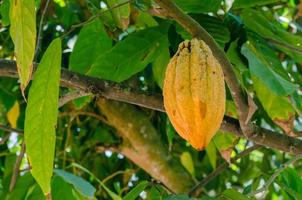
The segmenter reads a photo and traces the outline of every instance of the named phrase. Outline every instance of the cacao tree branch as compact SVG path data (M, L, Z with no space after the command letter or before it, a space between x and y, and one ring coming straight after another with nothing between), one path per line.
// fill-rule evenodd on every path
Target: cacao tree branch
M95 78L83 75L64 69L62 69L61 74L61 86L76 89L83 92L105 97L109 99L116 100L140 106L159 111L164 112L161 95L157 94L147 94L140 91L132 91L128 89L123 88L117 84L109 81L102 80ZM18 78L17 70L15 61L11 60L6 60L0 59L0 76L7 77Z
M195 185L189 193L191 195L196 196L194 195L199 196L198 193L201 193L197 191L200 189L201 189L221 173L228 168L229 164L232 163L234 163L241 158L248 155L249 154L253 151L258 149L261 148L261 145L255 145L253 146L248 148L244 150L238 154L233 158L231 158L230 163L225 161L221 164L212 172L206 177L199 182L199 183Z
M139 93L135 91L126 90L121 87L117 84L111 82L98 79L72 72L66 69L62 69L61 76L61 86L76 89L90 93L91 93L97 96L102 96L108 99L110 99L137 105L159 111L164 112L162 100L162 96L160 94L148 95L143 93ZM296 154L302 153L302 147L301 140L277 133L263 129L258 129L248 136L243 135L241 130L236 121L227 120L222 123L221 128L223 130L228 131L240 137L245 137L251 141L272 148L291 153ZM16 69L16 65L15 61L5 60L0 60L0 76L5 77L10 77L17 78L18 76Z
M248 115L248 105L242 90L233 70L232 65L227 58L224 51L220 48L213 38L201 25L188 15L183 12L173 1L169 0L154 0L161 8L165 10L166 15L169 16L181 25L186 31L192 35L192 37L196 37L203 40L211 49L213 54L217 59L221 65L225 76L225 80L230 90L235 103L241 128L243 132L247 136L253 132L253 126L245 123Z
M278 133L262 128L258 128L253 132L254 133L245 138L249 140L261 145L275 149L277 149L295 155L302 154L302 141L296 138L290 137L286 135ZM236 123L237 122L231 122L228 119L222 123L220 129L234 134L240 137L245 137L240 128Z

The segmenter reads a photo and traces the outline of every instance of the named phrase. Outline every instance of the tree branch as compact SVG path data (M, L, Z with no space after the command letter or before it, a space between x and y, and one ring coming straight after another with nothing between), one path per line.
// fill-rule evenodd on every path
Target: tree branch
M197 193L196 191L200 188L202 188L212 180L225 170L229 165L229 163L224 161L221 165L220 165L212 172L205 178L202 180L196 185L195 185L189 193L191 195L195 193L195 194ZM258 149L261 148L261 145L255 145L253 146L248 148L238 154L233 158L231 158L230 163L234 163L239 159L247 155L253 151Z
M63 69L62 68L61 79L61 86L75 89L86 92L91 93L97 96L102 96L108 99L124 102L155 110L159 111L164 112L164 109L162 101L162 96L159 94L150 95L135 91L126 90L117 84L107 81L83 75ZM221 129L235 134L240 137L245 137L251 141L272 148L287 152L294 154L298 154L302 153L302 144L301 140L277 133L264 129L258 129L248 136L243 135L241 130L236 121L227 119L229 120L222 122ZM5 60L0 60L0 76L11 77L16 78L18 77L16 69L16 65L15 61Z
M112 82L99 79L83 75L64 69L62 69L61 74L61 86L76 89L87 93L91 93L97 96L102 96L108 99L116 100L140 106L159 111L164 112L162 101L162 96L158 94L146 94L141 91L130 91ZM10 77L14 78L18 78L15 61L10 60L6 60L0 59L0 76Z

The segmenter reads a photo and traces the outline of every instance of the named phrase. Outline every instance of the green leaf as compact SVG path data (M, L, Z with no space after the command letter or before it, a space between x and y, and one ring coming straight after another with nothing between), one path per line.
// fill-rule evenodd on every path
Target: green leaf
M28 190L25 198L23 199L26 200L30 200L45 199L45 198L42 191L41 192L41 187L40 189L39 185L35 184L31 186Z
M264 84L262 80L254 76L252 76L253 82L253 86L257 96L261 103L264 109L268 114L272 120L278 120L276 119L283 120L287 120L291 118L295 113L295 111L288 99L287 97L281 97L276 95Z
M169 45L168 47L167 39L166 42L161 44L158 51L160 51L160 52L157 58L153 61L152 66L153 75L156 82L161 89L163 86L163 82L165 74L166 68L170 60Z
M145 68L147 64L153 61L157 57L160 52L158 49L161 43L166 43L167 37L165 33L167 28L160 27L153 28L149 28L130 35L124 40L120 42L109 51L99 56L89 70L88 75L94 76L103 79L119 82L123 81L129 78L133 75Z
M132 200L136 199L139 195L148 185L149 184L148 181L143 181L141 182L131 190L128 194L123 197L123 200Z
M34 56L35 51L36 33L36 21L35 4L35 0L10 0L10 24L11 22L10 30L10 34L14 44L14 49L16 58L18 73L20 78L21 84L21 90L24 91L30 80L32 73L33 66L32 64Z
M33 178L31 174L29 173L27 173L22 176L18 178L14 189L13 191L9 193L6 199L7 200L12 200L25 199L25 197L30 187L34 185L35 183Z
M55 148L55 129L57 121L58 109L59 87L61 64L61 39L55 39L49 46L42 58L34 77L29 91L28 102L26 109L25 126L24 130L25 134L26 152L27 153L31 168L31 173L45 194L50 193L50 182L53 171L53 164Z
M242 47L241 53L248 59L249 63L249 68L252 76L254 76L261 80L274 93L279 96L285 96L291 94L297 90L298 86L285 79L275 70L278 66L282 67L281 63L273 62L273 56L264 45L259 46L251 41L247 41ZM265 53L270 54L269 57ZM256 47L263 47L260 49Z
M3 26L8 26L10 23L9 15L10 5L10 0L3 0L2 3L1 5L0 3L0 8L1 22Z
M237 191L233 189L228 189L226 190L222 193L222 195L219 199L237 200L248 200L250 199Z
M288 32L280 26L280 23L276 22L274 18L269 19L261 12L250 9L246 9L241 13L241 17L243 20L246 27L251 30L258 34L270 42L268 39L274 40L277 42L272 42L273 45L296 61L300 63L302 62L302 37Z
M112 16L117 26L118 27L124 30L128 28L129 23L130 9L130 3L126 3L125 5L117 7L117 8L111 10ZM110 8L114 7L123 3L127 2L129 0L107 0L107 3L109 7Z
M251 0L253 1L249 0L235 0L235 1L232 6L232 9L249 8L249 7L262 6L269 4L276 3L276 2L280 2L280 0Z
M209 159L210 163L214 170L215 169L216 169L217 153L216 146L215 148L214 140L212 140L206 148L206 152Z
M56 169L54 170L55 174L56 174L61 177L68 183L72 184L81 194L89 198L93 198L96 191L96 189L88 182L81 177L76 176L70 173L59 169Z
M91 66L99 55L103 54L112 47L112 42L105 30L103 25L99 19L95 19L95 20L88 24L83 27L80 32L72 53L70 57L69 69L73 71L78 72L84 74L89 70Z
M181 163L189 173L193 176L195 176L194 162L193 161L191 154L188 152L183 152L180 156L180 161Z
M232 134L224 132L218 131L216 135L214 136L213 140L216 147L219 151L226 150L233 147L234 145L234 143L237 139L237 137Z
M186 12L193 13L202 13L213 12L217 12L221 4L221 0L174 0L175 3L182 9Z
M77 200L82 199L84 200L84 198L81 198L74 189L72 185L67 182L62 178L59 176L54 176L52 182L51 187L52 185L52 199L55 200L59 200L63 199L70 200Z

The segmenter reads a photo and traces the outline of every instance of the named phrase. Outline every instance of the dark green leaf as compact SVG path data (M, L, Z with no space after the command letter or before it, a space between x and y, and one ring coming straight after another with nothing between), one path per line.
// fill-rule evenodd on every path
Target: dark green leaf
M90 23L86 25L81 29L80 33L76 42L72 53L70 57L69 69L80 73L85 74L89 70L91 66L95 61L97 57L109 50L112 46L112 41L108 36L103 26L103 25L99 19L96 19Z
M166 32L166 28L160 27L154 28L149 28L130 35L124 40L120 42L109 51L99 56L89 70L88 74L99 78L104 79L120 82L125 80L129 78L146 67L148 63L152 62L158 56L160 52L158 48L162 43L166 43L167 37L164 32Z
M72 186L72 185L64 181L64 179L58 176L54 176L52 182L52 199L55 200L63 200L61 199L70 200L78 200L82 199L84 200L84 198L81 198L76 192Z
M14 200L25 199L25 197L30 187L34 185L35 183L35 182L31 174L29 173L27 173L22 176L18 178L14 189L12 192L10 192L6 199L7 200Z
M147 187L149 183L147 181L143 181L141 182L135 187L126 195L123 198L123 200L133 200L137 198L142 191L145 191L143 190Z
M33 176L42 189L45 194L50 192L50 183L53 170L53 164L55 149L55 129L57 122L58 109L59 87L61 64L61 39L55 39L49 46L42 58L29 91L28 102L26 109L25 126L24 130L25 134L26 150L31 167L31 172Z

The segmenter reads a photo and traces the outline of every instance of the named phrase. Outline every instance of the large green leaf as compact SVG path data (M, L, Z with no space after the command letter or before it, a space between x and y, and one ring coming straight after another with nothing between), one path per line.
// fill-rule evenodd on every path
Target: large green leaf
M265 47L264 45L260 45L250 40L243 45L241 51L244 56L248 59L249 63L249 67L251 74L259 79L261 79L264 84L277 95L281 96L285 96L291 94L297 90L298 86L289 81L282 77L282 72L280 69L282 69L281 63L276 59L274 59L274 54L270 53L270 49ZM278 68L279 64L279 70Z
M193 13L200 13L215 12L219 9L221 2L221 0L175 0L175 3L186 12Z
M103 25L99 19L95 19L95 20L88 24L83 27L80 32L72 53L70 57L69 69L80 73L85 74L94 62L99 55L103 54L112 47L112 42L105 30Z
M67 182L71 184L83 195L87 197L92 198L94 197L94 193L96 192L96 189L88 182L81 177L76 176L70 173L59 169L56 169L54 170L55 174L56 174L61 177Z
M302 37L288 32L280 26L278 26L274 19L269 19L261 12L250 9L246 9L241 13L241 17L243 20L246 27L251 30L260 35L268 40L272 40L275 42L269 41L273 44L279 49L296 61L300 63L302 62Z
M246 8L258 6L261 6L274 3L279 2L281 1L279 0L251 0L253 1L249 0L235 0L232 6L233 9Z
M23 92L30 80L32 72L33 67L32 63L34 58L36 37L36 21L35 4L35 0L10 0L10 24L11 22L10 30L10 34L14 44L14 49L17 62L17 68L21 83L21 88Z
M61 39L55 39L49 46L42 58L34 77L33 82L30 88L28 99L28 104L26 108L25 126L24 129L25 133L26 151L31 167L31 172L33 176L42 189L45 194L50 193L50 182L53 171L53 164L55 148L55 129L57 121L58 109L59 87L61 64Z
M167 37L165 33L167 28L160 26L161 27L149 28L130 35L124 40L120 42L109 51L99 56L91 67L88 73L89 75L104 79L120 82L125 80L131 77L131 76L145 68L147 64L153 61L157 57L160 52L158 49L161 43L166 43Z

